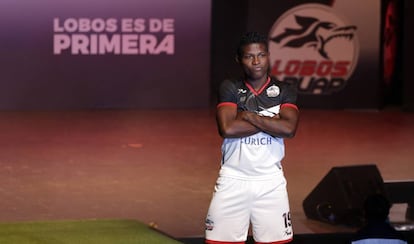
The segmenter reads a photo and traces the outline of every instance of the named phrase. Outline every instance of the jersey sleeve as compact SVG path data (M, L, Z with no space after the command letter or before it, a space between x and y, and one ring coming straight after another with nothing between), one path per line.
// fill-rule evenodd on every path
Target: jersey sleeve
M235 85L233 81L229 80L224 80L220 85L218 95L218 106L222 104L229 103L234 103L236 106L237 104L237 90Z
M282 98L281 105L286 104L290 104L297 105L297 90L295 85L293 84L287 83L283 83L282 96Z

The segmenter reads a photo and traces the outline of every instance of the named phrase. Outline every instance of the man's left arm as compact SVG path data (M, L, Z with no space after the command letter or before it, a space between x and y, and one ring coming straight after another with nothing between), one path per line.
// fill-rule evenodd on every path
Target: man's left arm
M299 120L299 113L298 109L296 105L290 104L283 104L280 109L279 114L272 117L265 116L252 112L242 111L241 118L247 121L264 132L276 137L291 138L296 134L297 127Z

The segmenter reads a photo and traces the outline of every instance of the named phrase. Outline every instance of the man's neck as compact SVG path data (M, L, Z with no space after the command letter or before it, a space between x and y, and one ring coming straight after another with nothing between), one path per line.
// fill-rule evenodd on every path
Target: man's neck
M257 80L247 79L246 81L250 84L253 89L257 91L260 90L267 81L268 79L267 75L266 77L261 78Z

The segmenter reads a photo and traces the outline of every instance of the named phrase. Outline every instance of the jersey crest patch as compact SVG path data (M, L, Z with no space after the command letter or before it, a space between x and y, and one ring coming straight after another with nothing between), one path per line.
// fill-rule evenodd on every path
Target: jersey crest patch
M277 97L280 93L280 88L277 86L275 85L273 85L271 86L266 89L266 93L268 97Z

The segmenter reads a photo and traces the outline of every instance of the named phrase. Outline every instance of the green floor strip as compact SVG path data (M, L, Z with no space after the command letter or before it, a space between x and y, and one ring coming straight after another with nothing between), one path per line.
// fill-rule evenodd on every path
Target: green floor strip
M137 221L131 220L86 220L84 221L58 221L36 222L4 223L0 223L0 243L11 244L99 244L108 244L112 243L121 244L177 244L181 243L151 228L147 225Z

